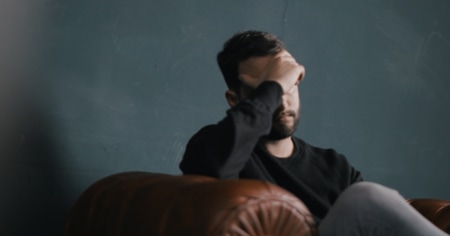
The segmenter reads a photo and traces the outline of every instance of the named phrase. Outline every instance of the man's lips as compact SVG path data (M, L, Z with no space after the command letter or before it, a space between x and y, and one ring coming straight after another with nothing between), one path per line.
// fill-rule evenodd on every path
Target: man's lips
M295 117L295 113L291 111L287 111L285 112L281 112L277 115L275 119L278 120L287 119L291 117L293 117L291 118Z

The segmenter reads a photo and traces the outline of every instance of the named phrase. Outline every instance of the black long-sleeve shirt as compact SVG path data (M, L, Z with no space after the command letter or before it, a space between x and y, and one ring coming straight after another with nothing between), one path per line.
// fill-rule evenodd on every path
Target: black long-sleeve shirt
M344 156L331 149L322 149L308 144L299 138L293 137L295 150L291 157L285 158L278 158L271 155L259 141L265 135L269 134L272 124L273 113L281 105L282 88L277 82L264 82L258 87L250 98L239 103L228 111L226 117L216 125L206 126L191 138L187 146L180 168L184 174L192 174L205 175L223 179L232 179L241 178L265 180L276 184L286 189L294 194L305 203L318 222L324 217L339 195L343 191L350 185L362 179L361 174L349 164Z

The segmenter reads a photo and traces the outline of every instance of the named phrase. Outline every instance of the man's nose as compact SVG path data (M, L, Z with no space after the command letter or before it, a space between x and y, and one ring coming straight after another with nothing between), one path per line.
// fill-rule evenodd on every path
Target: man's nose
M282 102L281 106L282 110L285 110L289 108L289 102L288 97L290 97L286 94L283 94L282 97Z

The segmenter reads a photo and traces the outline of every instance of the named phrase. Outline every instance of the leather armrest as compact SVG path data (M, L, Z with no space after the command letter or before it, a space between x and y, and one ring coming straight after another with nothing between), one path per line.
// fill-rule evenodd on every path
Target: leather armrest
M408 202L418 211L425 217L445 232L450 234L450 201L445 200L433 199L409 199Z
M96 182L85 191L76 202L69 215L65 227L65 236L80 235L194 235L199 236L206 235L316 235L316 230L313 218L305 205L297 198L286 190L266 182L254 180L219 180L203 176L196 176L192 175L180 176L141 172L127 172L110 176Z

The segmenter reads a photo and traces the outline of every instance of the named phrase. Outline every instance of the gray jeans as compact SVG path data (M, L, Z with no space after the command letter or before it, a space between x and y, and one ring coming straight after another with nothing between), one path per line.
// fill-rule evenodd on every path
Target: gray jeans
M447 236L447 234L436 227L413 208L405 200L397 191L391 189L375 183L365 182L361 182L351 186L343 192L321 223L318 229L320 236L330 236L334 235L341 236L388 236L392 235L399 236Z

